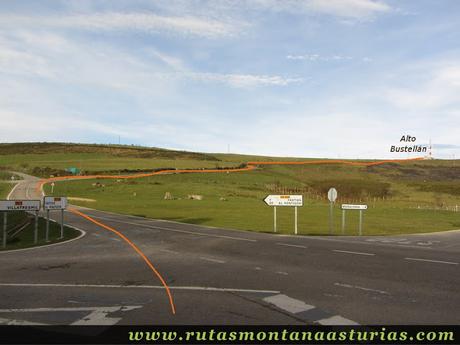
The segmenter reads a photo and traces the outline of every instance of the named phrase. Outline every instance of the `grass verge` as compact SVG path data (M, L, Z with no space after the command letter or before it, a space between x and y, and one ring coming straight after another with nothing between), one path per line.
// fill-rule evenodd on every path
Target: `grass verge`
M38 229L38 243L34 245L34 232L35 226L33 221L17 236L12 239L7 239L7 244L6 248L0 247L0 251L5 250L10 250L28 248L66 241L80 236L81 232L72 228L65 226L64 229L64 238L60 239L60 224L55 223L50 221L49 241L47 243L45 240L46 220L43 218L39 218ZM10 212L8 215L8 222L9 226L16 224L25 218L26 216L24 212ZM3 213L0 217L3 225Z

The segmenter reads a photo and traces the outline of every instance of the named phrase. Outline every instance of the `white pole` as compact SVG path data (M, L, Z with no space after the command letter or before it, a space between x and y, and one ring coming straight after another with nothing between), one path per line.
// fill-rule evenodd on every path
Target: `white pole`
M277 230L277 219L276 206L274 206L274 231L276 234Z
M362 228L363 214L363 210L359 210L359 236L362 236Z
M297 219L298 221L297 212L297 205L295 208L295 235L299 234L298 233L298 228Z
M330 201L330 205L329 220L329 234L332 235L333 233L333 203L334 202Z

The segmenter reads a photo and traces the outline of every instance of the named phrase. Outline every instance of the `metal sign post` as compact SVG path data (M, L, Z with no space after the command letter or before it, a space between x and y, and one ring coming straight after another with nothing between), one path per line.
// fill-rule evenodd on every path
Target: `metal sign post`
M45 210L47 211L47 215L46 236L46 241L49 241L49 218L50 210L61 210L61 225L60 238L61 240L64 236L64 210L66 209L67 205L67 198L65 197L55 197L45 196L43 205Z
M50 215L50 210L48 209L46 210L47 216L46 223L45 240L47 242L49 242L49 231Z
M54 192L55 183L53 181L51 184L51 194L55 193Z
M0 200L0 211L4 212L3 241L2 242L3 248L6 248L7 234L6 230L7 226L7 212L12 211L25 211L29 212L34 211L38 212L40 209L40 200Z
M37 244L38 242L38 219L39 211L36 211L35 214L35 221L34 238L34 244Z
M269 206L274 206L274 232L277 233L277 221L276 206L289 206L295 208L294 215L294 221L295 223L294 228L294 232L297 236L298 232L298 219L297 206L303 206L303 195L269 195L262 200Z
M363 211L367 209L369 207L366 205L358 205L346 204L342 204L342 234L344 233L345 229L345 211L348 210L359 210L359 225L358 230L359 236L362 236L363 224Z
M61 212L61 228L60 239L64 238L64 209L62 209Z
M332 235L333 233L334 225L334 221L333 214L334 204L337 198L337 190L334 188L330 188L328 192L328 198L330 202L329 221L329 234Z
M6 248L7 236L7 212L4 212L3 223L3 231L2 244L3 248Z
M294 207L295 211L295 225L294 232L296 236L298 233L298 224L297 217L298 219L297 214L297 207L298 206Z

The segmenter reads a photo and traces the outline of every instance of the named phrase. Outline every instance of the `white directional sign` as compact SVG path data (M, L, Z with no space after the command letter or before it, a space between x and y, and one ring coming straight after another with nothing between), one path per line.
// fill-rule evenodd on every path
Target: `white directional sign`
M0 211L38 211L40 208L40 200L0 200Z
M48 197L44 197L44 209L47 210L62 210L66 208L67 206L67 198L65 197L54 197L46 196Z
M369 207L366 205L360 205L346 204L342 204L342 209L345 210L365 210Z
M268 195L264 200L265 203L270 206L284 206L299 207L303 206L303 195Z
M328 198L330 202L335 202L337 198L337 196L338 194L336 189L334 188L330 188L328 192Z

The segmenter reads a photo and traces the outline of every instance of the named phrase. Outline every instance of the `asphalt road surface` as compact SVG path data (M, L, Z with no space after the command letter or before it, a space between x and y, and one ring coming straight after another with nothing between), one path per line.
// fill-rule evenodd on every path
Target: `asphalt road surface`
M221 229L148 219L79 208L84 213L124 234L140 248L162 274L171 289L177 312L173 316L165 290L158 279L136 253L116 235L77 215L66 211L66 223L85 232L81 238L62 244L20 251L0 253L0 324L300 324L460 324L460 231L432 234L388 237L297 237ZM39 198L35 188L37 179L24 179L12 192L10 199Z

